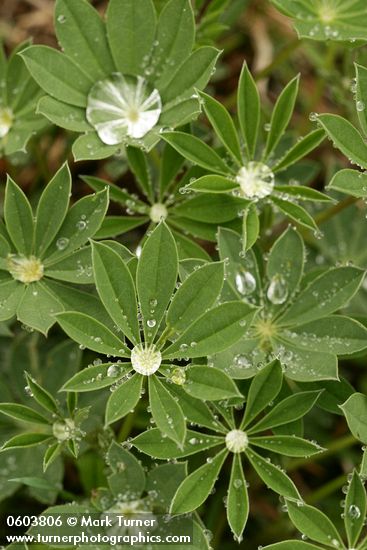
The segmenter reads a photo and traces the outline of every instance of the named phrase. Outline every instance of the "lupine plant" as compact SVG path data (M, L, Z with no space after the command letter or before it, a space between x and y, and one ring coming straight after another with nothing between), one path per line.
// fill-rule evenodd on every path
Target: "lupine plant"
M4 30L4 52L0 57L0 169L3 183L0 234L0 511L5 527L0 526L0 542L5 548L49 550L59 547L45 536L80 535L80 524L63 524L61 518L92 517L84 532L90 542L68 541L61 546L75 550L131 547L138 526L110 524L119 514L133 520L158 521L153 533L163 536L163 544L141 540L136 547L169 550L167 534L191 536L172 546L185 550L249 549L290 550L366 550L367 408L366 384L367 330L366 270L367 128L367 7L362 0L232 0L55 0L53 29L15 45ZM15 534L39 537L37 544L11 538ZM43 517L55 518L56 523L41 523ZM139 536L150 534L140 524Z

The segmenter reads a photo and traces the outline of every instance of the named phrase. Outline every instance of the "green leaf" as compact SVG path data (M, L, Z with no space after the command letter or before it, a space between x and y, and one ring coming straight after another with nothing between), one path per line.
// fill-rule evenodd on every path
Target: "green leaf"
M224 272L224 264L221 262L214 262L204 265L189 275L177 291L168 309L166 320L167 324L177 332L181 332L198 318L204 311L212 306L219 295L223 286Z
M100 228L93 237L97 239L102 239L116 237L120 235L130 231L147 223L150 221L148 217L116 216L106 216L102 223Z
M247 398L245 413L242 424L245 428L270 402L272 402L278 394L281 388L283 379L282 369L279 361L275 360L263 368L254 378L250 386Z
M318 146L325 138L325 133L323 129L318 129L311 132L296 142L276 164L272 168L273 173L275 173L284 170L290 166L294 164L299 160L306 156Z
M35 252L41 259L58 232L66 215L68 207L71 190L71 174L66 162L58 171L46 187L41 196L38 205L36 213L35 238Z
M90 245L75 251L70 255L51 265L51 266L45 269L44 274L47 277L58 280L72 282L78 284L93 284L93 276L91 252L91 248Z
M356 79L356 108L359 121L365 135L367 135L367 115L366 111L367 99L367 69L359 64L355 63Z
M337 172L332 178L328 186L328 189L332 189L359 198L365 198L367 195L367 174L364 172L360 172L355 170L349 169L344 169Z
M290 541L285 541L277 543L264 547L264 550L321 550L320 547L316 547L316 546L310 543L296 540L288 540Z
M107 246L100 243L92 243L92 252L94 276L97 290L102 302L110 316L116 324L129 339L136 345L140 340L140 336L135 286L130 271L121 257Z
M45 417L36 411L26 406L20 404L12 403L0 403L0 413L8 416L11 418L25 422L38 424L45 425L49 425L49 420Z
M41 386L26 372L25 374L27 383L31 392L32 396L39 405L46 410L52 413L58 413L58 407L57 403L51 394Z
M193 220L213 224L221 224L226 222L230 222L237 218L241 212L243 207L248 206L248 201L242 199L237 197L227 195L213 194L206 193L195 196L184 201L175 206L171 211L174 215L178 215Z
M347 534L349 546L352 547L356 546L360 535L363 528L366 514L367 504L366 494L364 486L360 477L356 470L354 470L352 479L349 484L348 490L345 501L345 508L344 523Z
M24 285L16 281L11 279L0 283L0 298L2 305L0 309L0 321L4 321L12 318L16 313L18 305L21 300L24 293L25 289Z
M215 132L224 146L237 163L240 165L242 164L242 158L239 140L235 126L230 115L224 106L216 100L203 92L199 94L204 100L204 110L207 117L213 127Z
M289 436L285 435L274 435L276 436L253 437L250 438L250 444L273 452L292 457L308 457L321 452L323 449L318 445L312 442L293 435Z
M364 271L354 267L340 267L331 269L319 276L300 293L292 304L281 318L280 324L283 325L306 323L329 315L344 306L354 295L357 291L364 277Z
M265 484L269 488L288 499L297 501L297 502L302 500L296 487L293 482L284 472L269 461L258 454L251 449L246 449L246 455L254 469Z
M118 149L118 145L106 145L101 141L96 132L92 131L81 135L75 140L72 147L72 151L75 161L88 160L95 160L107 158L115 154Z
M220 53L218 49L208 46L204 46L198 48L192 52L178 68L170 80L161 91L161 96L164 103L172 102L175 106L178 98L181 100L188 99L195 95L196 90L200 90L204 88L208 82L210 78L216 62Z
M109 191L109 197L111 201L117 202L125 206L129 205L129 201L132 201L140 208L138 209L146 207L146 204L138 199L134 198L125 190L107 180L92 176L85 176L85 175L80 178L85 182L95 191L101 191L108 187Z
M227 374L213 367L194 365L186 369L186 382L183 387L188 394L198 399L213 401L225 399L233 397L242 397L236 385Z
M83 313L69 311L61 313L56 316L57 320L61 327L67 335L82 346L102 354L123 357L128 357L130 353L123 341L113 334L108 327L90 316Z
M17 435L6 441L1 448L1 451L8 449L22 448L40 445L51 439L51 437L49 434L35 433L26 433Z
M4 208L4 218L7 231L12 241L18 252L26 255L30 255L32 251L34 228L33 215L31 207L25 195L18 185L8 176L5 193Z
M164 358L174 358L187 357L191 358L204 356L221 351L229 347L242 337L245 330L245 326L249 325L256 311L250 306L244 303L234 301L221 304L205 313L200 317L181 334L177 340L166 349L163 353Z
M137 288L144 325L144 331L146 340L151 342L158 330L162 319L175 287L178 273L178 258L177 249L174 238L165 223L161 222L151 234L145 242L139 261L137 271Z
M37 330L47 335L49 329L56 321L54 315L63 311L63 305L48 287L48 283L39 281L36 283L32 283L26 286L17 308L17 317L20 322Z
M295 342L282 338L285 332L278 337L271 339L273 351L279 357L288 378L300 382L308 382L326 380L338 380L338 363L336 355L329 353L303 349L296 347Z
M105 26L97 11L85 0L75 2L74 0L57 0L55 8L55 29L58 40L65 53L69 57L79 66L82 71L85 71L97 80L101 79L109 75L115 70L107 42Z
M329 547L335 548L336 544L332 541L337 541L338 546L343 547L343 543L338 532L333 524L326 515L314 507L304 504L300 506L291 502L287 503L289 517L296 528L309 538L317 542L324 544Z
M233 460L227 498L227 517L230 527L238 542L242 540L241 538L247 522L249 511L249 503L246 482L244 475L240 456L238 453L234 455Z
M138 2L134 0L110 0L107 12L107 35L112 54L117 70L123 74L127 74L140 75L146 56L149 56L153 43L156 27L156 16L154 6L152 0L142 0Z
M127 374L131 368L131 363L105 363L107 364L91 365L77 373L64 384L61 389L63 391L80 392L84 392L98 390L102 388L110 386Z
M230 169L223 161L219 155L212 148L195 136L182 132L167 132L162 133L162 138L178 151L181 155L195 164L212 172L216 172L223 175L227 175L230 174Z
M137 449L154 458L161 459L181 458L224 444L224 438L222 437L204 434L190 430L188 430L184 444L181 448L174 442L163 436L158 428L152 428L140 434L133 439L132 443Z
M348 355L367 348L367 330L363 325L352 319L340 315L336 315L316 320L293 328L282 333L282 338L284 338L297 347L314 351L328 352L337 355Z
M90 126L86 119L86 112L84 108L71 105L58 100L50 96L44 96L39 101L37 105L37 112L43 115L54 124L65 129L76 132L88 132L94 129Z
M367 396L361 393L356 392L347 399L340 407L345 415L348 426L353 435L364 444L367 444Z
M274 427L283 425L303 417L308 412L309 412L316 402L321 392L319 391L309 391L307 392L300 392L292 395L284 399L273 407L267 414L254 425L248 429L248 433L256 433L270 429Z
M242 248L244 252L252 248L258 238L260 230L260 222L256 207L257 206L253 203L244 209L243 214L242 237Z
M272 196L271 199L272 201L281 212L293 220L297 223L313 231L317 232L318 230L317 226L314 220L310 214L302 207L295 203Z
M66 257L86 243L89 238L93 237L101 224L108 207L108 190L106 189L101 192L84 197L74 204L67 214L57 234L54 243L47 249L47 257L44 265L49 266Z
M255 154L260 120L260 99L258 89L245 61L243 65L239 81L237 96L237 104L238 116L242 135L245 145L248 159L253 159Z
M267 275L270 281L281 274L282 280L287 290L287 299L291 298L294 294L298 287L303 274L305 258L305 250L303 241L299 234L290 227L279 237L272 247L270 253L267 265Z
M39 489L50 490L55 490L55 485L49 482L47 479L35 477L19 477L8 480L20 483L21 483L27 486L32 487Z
M126 147L126 155L129 166L131 170L135 176L136 180L142 191L146 196L149 199L154 203L154 195L147 159L144 153L140 149L133 147Z
M182 410L179 405L156 375L149 377L149 399L152 416L158 428L161 432L179 445L182 445L186 436L186 425L184 416Z
M361 135L350 122L338 115L326 114L318 115L318 121L325 130L327 134L332 140L335 146L347 157L350 162L363 168L367 168L367 146Z
M132 454L122 447L117 442L113 441L110 446L107 453L107 459L109 466L114 473L108 477L108 481L111 491L116 497L123 492L129 495L133 500L139 498L144 490L145 486L145 475L143 467L140 463Z
M62 448L62 444L60 443L54 443L48 447L44 455L43 460L43 472L47 472L46 471L61 453Z
M47 46L31 46L20 53L33 77L40 86L45 92L59 100L69 104L81 107L85 107L87 103L87 95L93 83L93 79L88 77L70 58L58 51Z
M191 52L194 46L195 30L195 23L193 11L189 0L171 0L166 3L161 13L158 21L156 39L158 46L153 52L152 65L157 67L156 71L160 73L160 76L156 75L157 79L156 85L159 89L163 89L171 78L172 74L172 66L179 66Z
M119 386L113 392L108 400L106 408L106 416L105 423L108 425L122 418L135 408L140 399L143 379L142 375L134 374L128 381Z
M294 197L298 200L306 201L323 202L335 202L333 198L312 188L301 185L291 185L288 184L284 185L275 185L274 188L275 191L279 191L281 193L286 197L288 196L289 201L289 196Z
M170 384L170 393L176 396L186 419L190 422L219 432L226 432L225 428L221 426L211 410L202 400L192 397L181 387L175 384Z
M270 129L267 136L267 140L264 155L266 160L278 144L288 125L292 116L298 92L299 84L299 75L290 81L279 96L274 107L270 123Z
M170 513L175 514L181 514L191 512L198 508L207 498L213 488L219 473L228 454L227 448L213 458L188 476L179 487L175 495L171 504Z
M233 191L238 189L238 183L233 179L226 178L222 176L218 175L207 175L200 177L187 185L186 185L184 189L190 189L198 192L209 193L229 193Z
M153 501L153 505L165 511L168 509L172 499L180 483L183 481L187 474L187 468L185 463L177 463L173 464L162 464L149 471L147 475L147 483L146 490L149 496L150 501Z
M364 0L355 0L351 3L345 4L344 2L340 3L336 0L332 0L326 4L321 0L308 0L307 2L291 0L272 0L272 3L282 12L290 17L294 18L294 25L299 37L303 37L308 39L325 41L326 40L340 41L353 43L357 40L367 40L367 33L360 16L365 7Z

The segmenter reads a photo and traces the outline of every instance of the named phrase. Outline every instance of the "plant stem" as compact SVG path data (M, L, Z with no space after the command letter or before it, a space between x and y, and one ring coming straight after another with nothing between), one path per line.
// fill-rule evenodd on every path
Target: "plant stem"
M324 223L343 210L353 204L360 200L358 197L349 196L344 199L337 204L327 209L315 216L315 222L318 224Z
M135 414L136 409L132 412L126 416L118 434L117 439L118 442L122 442L126 440L129 435L130 434L133 427L134 426Z
M324 485L307 497L305 499L308 504L313 504L321 500L340 489L344 485L346 481L346 477L344 474L332 480Z

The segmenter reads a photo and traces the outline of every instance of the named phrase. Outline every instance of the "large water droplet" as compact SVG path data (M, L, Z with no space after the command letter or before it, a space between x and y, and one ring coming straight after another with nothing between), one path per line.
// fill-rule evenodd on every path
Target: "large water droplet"
M286 300L288 296L288 290L287 283L281 275L275 275L271 280L267 292L267 297L269 301L276 305L283 304Z
M240 187L240 191L242 196L249 199L261 199L271 194L274 187L274 174L268 166L260 162L251 161L240 169L236 177L236 180Z
M357 519L361 516L361 512L359 507L353 504L349 506L348 513L349 517L350 517L353 519Z
M254 277L251 273L247 271L242 270L236 274L235 279L235 284L237 289L239 293L243 295L247 295L253 292L256 288L256 281Z
M89 94L86 114L88 121L96 130L101 140L106 144L113 145L121 143L128 137L139 139L145 136L158 122L162 108L162 104L159 92L150 85L143 77L128 76L116 73L109 78L99 81L92 88Z

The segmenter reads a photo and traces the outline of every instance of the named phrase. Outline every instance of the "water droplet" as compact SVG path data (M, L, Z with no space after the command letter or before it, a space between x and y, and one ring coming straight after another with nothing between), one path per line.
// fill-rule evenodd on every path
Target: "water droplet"
M150 328L154 328L156 325L156 320L154 319L148 319L147 322L147 326Z
M66 249L69 244L69 239L64 237L59 237L61 238L57 239L56 244L57 249L61 251Z
M269 301L276 305L283 304L286 300L288 296L288 290L287 283L281 275L276 275L272 277L271 281L267 290L267 297Z
M350 517L353 519L357 519L361 516L361 512L359 507L353 504L349 506L348 513L349 517Z
M235 279L235 284L237 289L240 294L245 295L252 293L256 288L256 281L253 275L248 271L242 270L236 274Z
M103 143L110 145L122 143L127 137L139 139L145 136L158 122L162 108L162 103L158 90L154 89L142 76L123 75L115 72L111 77L97 82L92 88L89 94L86 114L88 121L96 130Z

